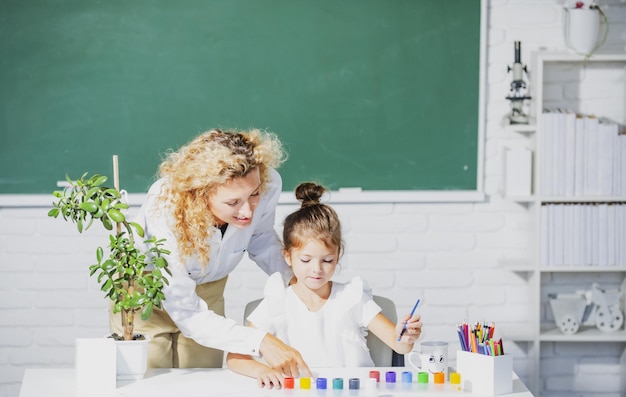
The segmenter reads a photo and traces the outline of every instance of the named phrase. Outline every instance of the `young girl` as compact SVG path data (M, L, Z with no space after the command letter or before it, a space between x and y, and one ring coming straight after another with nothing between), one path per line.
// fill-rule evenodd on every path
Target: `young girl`
M346 284L331 281L343 250L340 222L337 213L329 206L319 202L326 189L313 183L302 183L296 189L296 198L302 202L301 208L286 218L283 231L284 258L295 274L291 285L285 288L280 274L271 275L266 285L263 300L248 318L249 325L268 331L299 351L309 367L340 367L375 366L367 348L365 336L368 329L399 354L409 353L421 333L422 324L419 315L405 317L395 325L381 313L381 309L373 300L370 292L358 276ZM234 371L257 379L261 387L282 387L283 375L248 355L228 353L227 364ZM406 329L398 341L405 323Z

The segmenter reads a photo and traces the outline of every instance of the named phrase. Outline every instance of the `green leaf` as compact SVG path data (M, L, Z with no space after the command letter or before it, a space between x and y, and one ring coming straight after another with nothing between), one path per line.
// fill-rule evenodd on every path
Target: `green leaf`
M100 207L98 207L97 211L94 213L92 213L92 217L97 219L101 218L104 214L105 213L103 209Z
M144 230L141 225L135 222L129 222L130 225L136 230L137 234L138 235L143 238L144 236Z
M112 280L108 279L102 286L101 290L104 291L109 291L112 285Z
M94 213L98 211L98 205L93 202L89 201L85 202L83 202L79 204L79 207L85 211L89 212L90 213Z
M98 263L101 263L102 261L103 255L103 251L102 247L98 247L96 251L96 255Z
M153 312L153 304L150 302L149 302L142 308L141 315L141 319L145 321L149 319L151 316Z
M155 261L155 270L160 269L158 268L163 268L167 267L168 264L165 258L163 257L157 257ZM162 275L159 271L159 275L162 276Z
M105 198L102 202L100 206L101 208L102 209L106 211L110 206L110 202L111 200L107 198Z
M115 208L112 208L107 211L108 216L115 222L116 222L120 223L125 221L125 217L123 213Z
M99 188L94 186L87 191L86 196L88 198L90 198L100 190Z
M111 259L107 259L101 266L104 271L108 272L117 267L117 262Z
M51 217L57 218L59 214L60 211L59 208L53 208L48 212L48 216Z
M112 230L113 228L112 224L110 220L107 216L103 216L101 219L101 221L104 227L108 230Z
M92 183L93 186L99 186L106 182L108 178L105 176L95 175L91 179L95 178Z
M121 196L121 195L116 189L112 188L109 188L105 190L104 193L115 198L120 198Z

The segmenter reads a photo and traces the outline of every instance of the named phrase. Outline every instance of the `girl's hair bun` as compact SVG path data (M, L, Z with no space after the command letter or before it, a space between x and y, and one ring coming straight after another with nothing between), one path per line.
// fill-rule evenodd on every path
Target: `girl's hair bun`
M320 185L313 182L305 182L300 184L296 187L295 194L297 200L301 202L301 208L303 208L319 204L322 196L326 192L326 188Z

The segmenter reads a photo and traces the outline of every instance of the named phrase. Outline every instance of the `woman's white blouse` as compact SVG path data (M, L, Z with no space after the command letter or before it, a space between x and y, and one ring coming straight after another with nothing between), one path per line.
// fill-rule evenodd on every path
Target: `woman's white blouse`
M146 199L134 221L145 227L146 238L154 236L160 239L166 238L165 248L172 252L167 258L172 276L165 275L169 280L169 285L164 288L166 299L163 303L164 308L184 335L193 339L201 345L227 351L258 356L260 344L266 332L240 325L209 310L205 302L194 292L196 285L225 278L239 263L246 252L268 275L279 271L287 281L291 276L291 271L285 262L282 253L282 246L274 230L275 210L282 187L280 175L272 168L271 173L272 181L262 195L254 213L251 225L243 229L228 227L223 237L219 229L214 227L210 242L210 260L208 264L204 264L194 257L181 261L178 252L171 214L158 199L158 195L166 181L162 179L155 182L149 190Z

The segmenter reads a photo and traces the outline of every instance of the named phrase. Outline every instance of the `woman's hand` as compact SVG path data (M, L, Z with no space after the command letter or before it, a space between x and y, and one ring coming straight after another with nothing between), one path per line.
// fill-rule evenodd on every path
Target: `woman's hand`
M287 345L276 337L268 333L261 342L260 348L260 352L265 360L272 369L282 372L286 376L295 378L300 377L300 371L307 377L312 377L312 373L300 354L297 350Z

